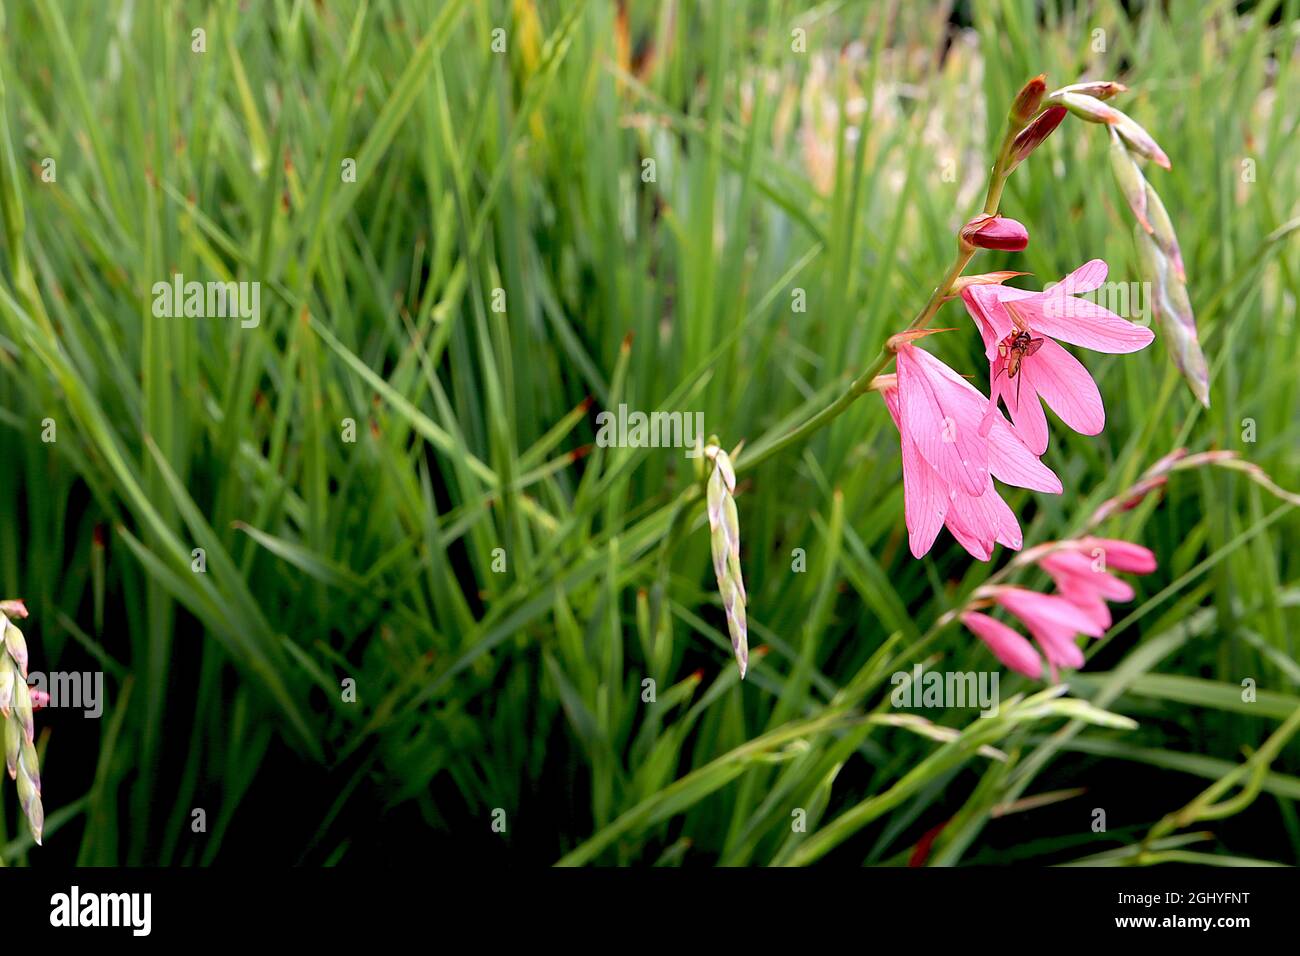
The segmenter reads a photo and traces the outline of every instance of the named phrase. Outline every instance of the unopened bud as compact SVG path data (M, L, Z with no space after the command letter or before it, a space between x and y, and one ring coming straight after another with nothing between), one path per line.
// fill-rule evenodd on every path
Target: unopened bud
M1051 106L1036 117L1028 126L1019 133L1013 142L1011 152L1011 168L1014 169L1050 135L1062 121L1067 112L1064 106Z
M1137 164L1130 154L1128 149L1112 126L1110 130L1112 141L1110 149L1110 160L1113 174L1128 205L1143 229L1149 234L1154 230L1147 216L1147 184Z
M1146 203L1150 222L1150 234L1170 262L1179 280L1186 283L1186 273L1177 237L1166 209L1158 194L1149 183L1144 183Z
M1053 97L1053 101L1064 107L1080 118L1089 122L1111 124L1119 122L1121 115L1120 111L1106 105L1098 99L1088 94L1064 91L1059 91Z
M12 619L24 619L29 615L23 599L12 599L0 601L0 612Z
M1106 100L1120 93L1127 92L1127 87L1120 83L1112 81L1096 81L1072 84L1053 92L1052 96L1055 97L1061 94L1074 93L1085 95L1100 100Z
M1120 117L1114 124L1114 128L1133 152L1155 163L1165 169L1171 169L1171 164L1167 156L1149 133L1128 115L1116 110L1114 111Z
M4 638L7 651L18 667L20 673L23 678L27 678L28 660L28 653L25 641L19 629L10 623L6 628Z
M1027 247L1029 239L1027 231L1023 224L1015 220L994 215L980 215L970 220L960 231L960 240L963 246L1005 251L1021 251Z
M1040 104L1046 91L1045 75L1041 74L1027 82L1014 99L1009 116L1012 123L1021 127L1028 123L1038 112Z

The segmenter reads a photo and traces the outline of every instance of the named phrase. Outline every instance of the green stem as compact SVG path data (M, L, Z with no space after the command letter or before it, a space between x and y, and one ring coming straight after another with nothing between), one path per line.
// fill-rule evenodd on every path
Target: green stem
M876 380L894 356L887 343L865 371L855 379L839 397L781 438L751 456L742 455L734 464L736 471L748 470L814 433L838 417L862 395L872 390ZM959 240L957 254L943 279L935 288L926 304L904 331L915 331L925 328L952 291L953 284L962 273L976 251ZM996 214L1009 172L1012 143L1023 126L1009 120L995 163L991 169L983 212L987 215Z

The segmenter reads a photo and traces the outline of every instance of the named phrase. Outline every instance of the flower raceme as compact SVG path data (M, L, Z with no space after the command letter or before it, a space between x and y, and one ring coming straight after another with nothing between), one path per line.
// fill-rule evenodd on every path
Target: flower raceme
M1008 668L1037 680L1042 674L1042 660L1045 656L1054 682L1059 668L1080 668L1085 660L1075 638L1080 634L1100 638L1113 621L1106 601L1130 601L1135 595L1132 587L1107 569L1144 574L1156 569L1155 554L1143 547L1123 540L1088 538L1042 545L1034 549L1039 567L1051 576L1056 586L1056 594L1043 594L1017 586L996 585L976 591L977 599L990 600L1022 621L1042 652L1042 657L1024 636L1003 622L974 609L962 613L961 620Z
M1106 418L1098 387L1085 367L1055 340L1106 353L1129 353L1145 348L1155 337L1150 329L1133 323L1099 305L1075 296L1099 289L1107 274L1106 262L1094 258L1045 291L1032 292L996 284L971 284L960 290L963 303L982 336L990 366L990 399L985 427L991 427L992 415L1000 398L1006 406L1017 433L1034 454L1041 455L1048 445L1048 429L1040 398L1074 431L1090 436L1101 432Z
M912 554L919 558L929 551L943 525L974 558L988 561L996 542L1017 550L1022 546L1022 533L1013 512L994 488L992 478L1021 487L1058 495L1063 489L1058 477L1029 450L997 410L983 431L987 400L973 386L937 358L911 342L925 333L909 333L895 337L897 376L882 376L877 386L900 433L903 468L905 520Z

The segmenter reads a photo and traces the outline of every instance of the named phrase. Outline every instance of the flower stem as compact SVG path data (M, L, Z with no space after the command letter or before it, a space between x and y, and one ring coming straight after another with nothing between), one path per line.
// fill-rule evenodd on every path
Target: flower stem
M887 344L862 374L855 378L839 397L781 438L751 455L743 455L734 463L735 471L748 470L812 434L834 420L862 395L872 390L876 379L894 357ZM973 257L975 249L959 240L957 254L943 279L935 288L925 305L904 331L913 331L925 328L933 318L944 300L951 294L953 285ZM987 215L996 215L1011 165L1012 144L1024 125L1010 117L996 159L991 169L983 212Z
M893 353L886 345L866 370L854 380L836 400L777 441L751 456L742 456L735 466L738 471L751 468L818 430L840 415L859 397L872 389L876 378L893 358ZM973 255L974 249L961 249L945 277L934 290L925 306L907 327L907 331L924 328L931 320L950 291L953 283L962 272Z

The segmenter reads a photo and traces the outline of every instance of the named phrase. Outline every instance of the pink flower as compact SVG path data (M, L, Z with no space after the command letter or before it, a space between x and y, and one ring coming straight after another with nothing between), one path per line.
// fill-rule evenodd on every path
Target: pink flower
M994 488L990 475L1010 484L1049 493L1063 491L1058 477L1024 446L1002 414L995 413L983 435L980 430L987 401L976 389L946 365L922 349L905 341L896 347L897 379L881 388L882 395L900 433L903 466L905 513L911 551L918 558L928 553L943 525L978 560L988 560L996 542L1017 550L1022 546L1022 535L1014 514Z
M1086 614L1103 630L1110 627L1112 619L1106 600L1130 602L1135 594L1132 587L1104 570L1097 570L1092 560L1077 551L1064 550L1048 554L1039 561L1039 566L1051 576L1059 594Z
M1085 367L1055 340L1107 353L1129 353L1145 347L1155 338L1150 329L1128 321L1097 304L1073 296L1098 289L1107 275L1106 262L1096 258L1080 267L1050 289L1038 293L997 285L970 285L960 294L984 341L990 365L990 414L1000 398L1009 410L1018 434L1033 453L1041 456L1048 444L1047 422L1039 398L1043 399L1067 426L1084 435L1098 434L1104 426L1105 410L1097 386Z
M1124 541L1112 539L1084 538L1068 543L1069 547L1049 552L1037 562L1053 579L1060 595L1087 614L1102 628L1109 628L1113 620L1106 601L1131 601L1134 596L1133 588L1126 582L1109 573L1108 568L1144 574L1153 571L1156 566L1155 556L1149 549Z
M1008 251L1022 251L1027 247L1029 239L1026 227L1018 221L1000 216L983 214L975 217L966 223L960 231L960 240L970 246L986 249Z
M1054 682L1059 667L1080 668L1084 662L1083 653L1074 640L1079 633L1099 638L1106 630L1091 617L1060 595L1047 595L1021 588L1008 586L996 588L995 601L1023 622L1041 649L1049 664Z
M1123 540L1098 538L1089 536L1077 540L1075 544L1078 549L1102 560L1105 566L1121 571L1140 574L1152 573L1157 567L1156 557L1152 551L1142 546Z
M1047 659L1054 682L1060 667L1079 668L1084 662L1083 653L1074 640L1078 634L1100 637L1112 623L1107 601L1131 601L1134 595L1133 587L1107 571L1107 561L1113 569L1147 573L1156 568L1155 554L1142 546L1121 540L1086 537L1074 540L1042 545L1025 554L1026 560L1041 552L1037 563L1054 579L1059 593L1046 595L1015 586L993 586L977 590L976 597L992 600L1023 621ZM964 624L987 644L1003 665L1035 679L1041 675L1041 660L1027 641L1012 629L989 616L969 610L960 616Z
M1041 678L1042 664L1040 656L1026 639L1012 628L996 619L982 613L972 611L962 614L961 619L965 626L987 644L999 661L1012 670L1034 679Z

